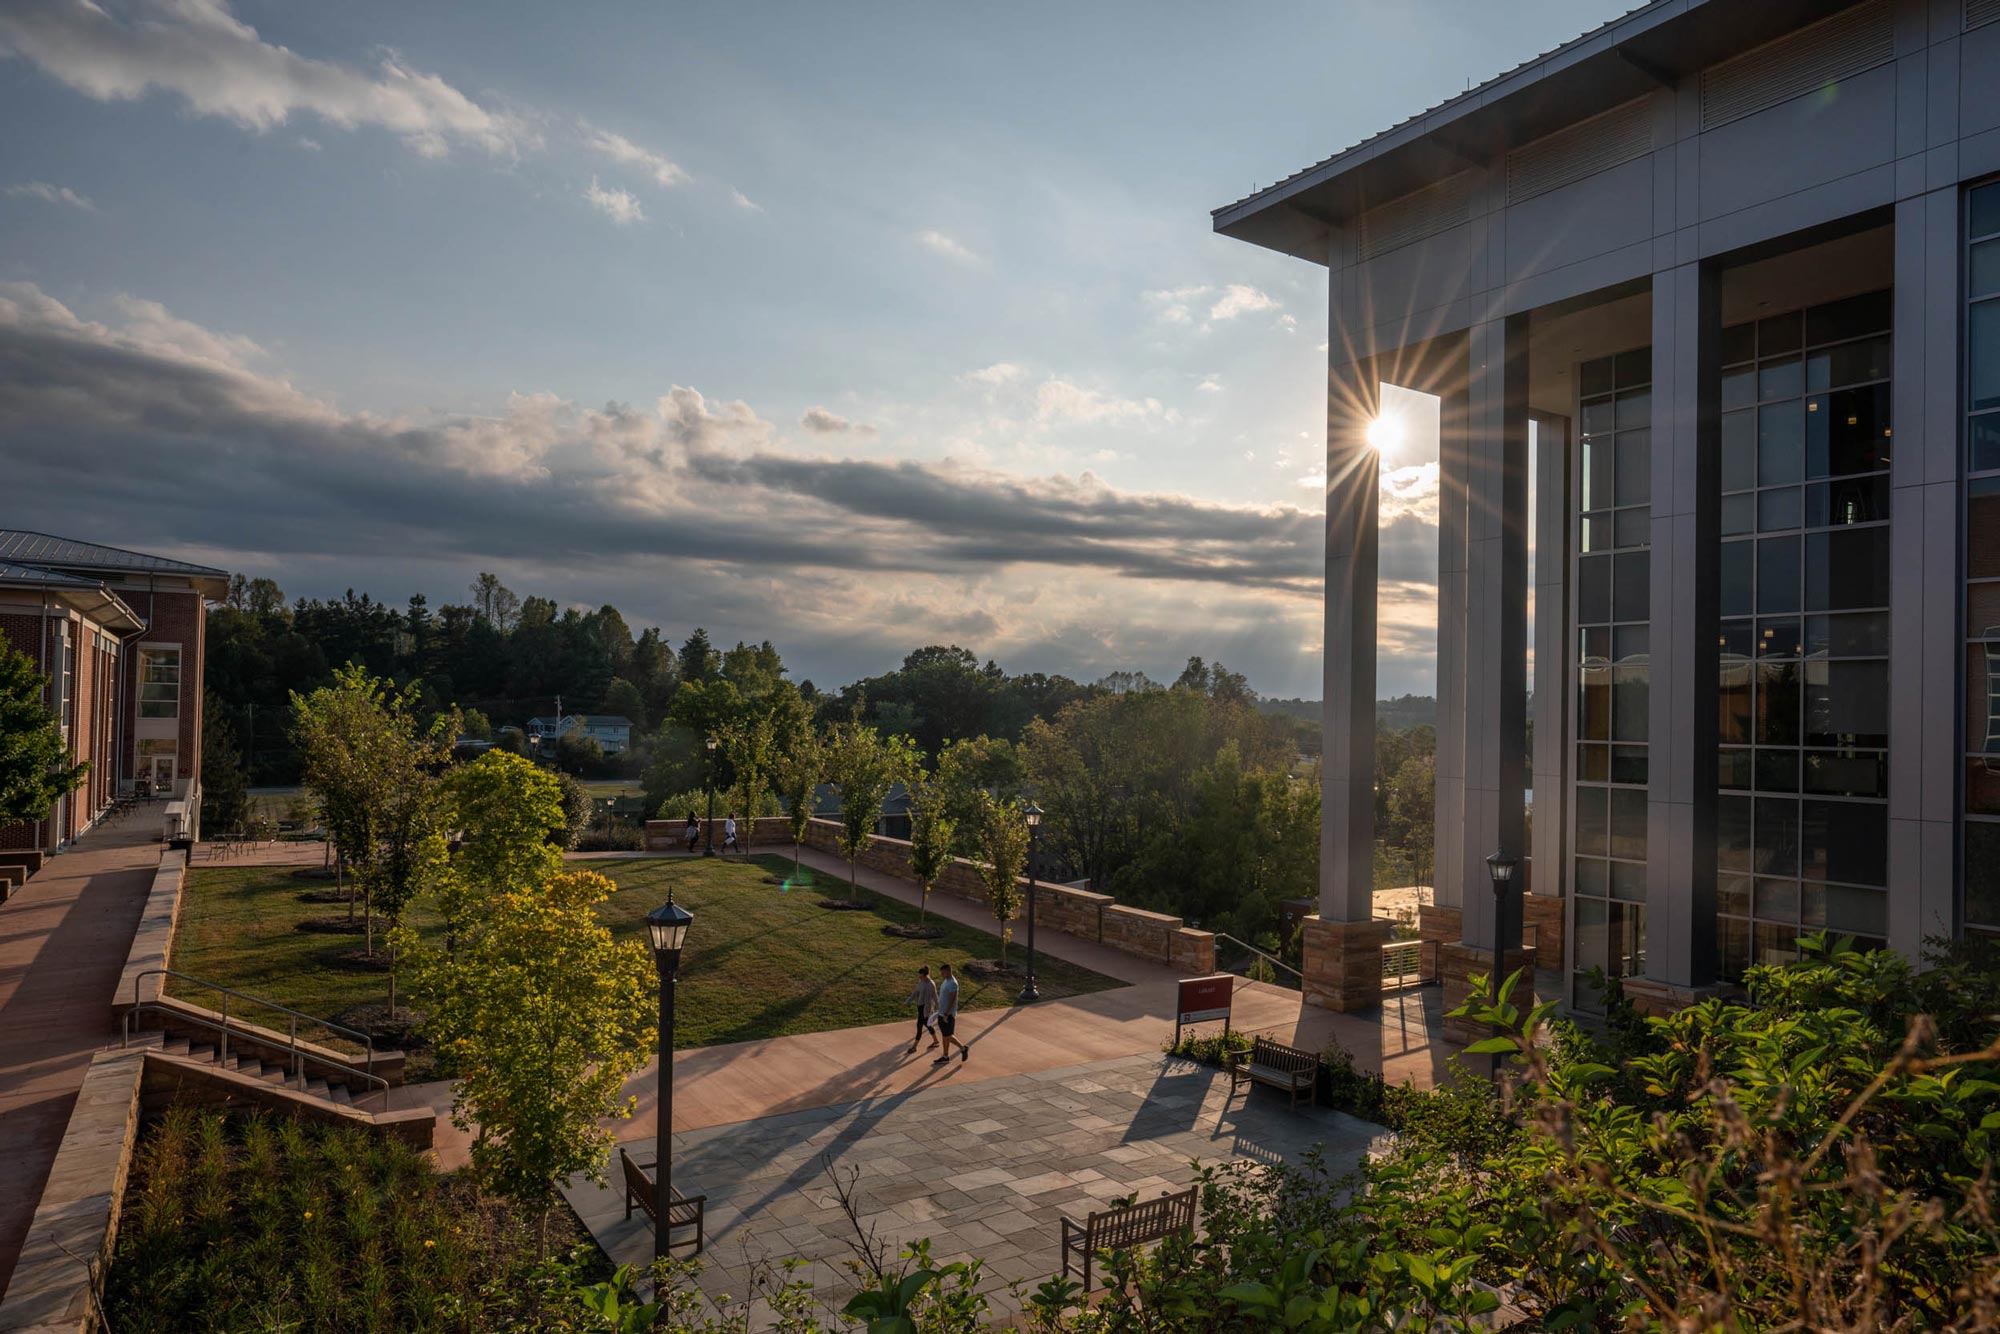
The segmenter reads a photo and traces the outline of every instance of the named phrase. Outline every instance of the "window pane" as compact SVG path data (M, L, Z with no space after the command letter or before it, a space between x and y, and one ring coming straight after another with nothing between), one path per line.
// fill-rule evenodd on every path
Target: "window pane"
M1649 389L1619 393L1616 402L1615 418L1617 427L1621 430L1649 427L1651 412Z
M1757 727L1755 739L1758 745L1793 746L1798 745L1799 663L1787 661L1759 661L1756 668L1756 704Z
M1614 545L1621 549L1649 545L1651 536L1651 517L1648 508L1642 506L1617 511L1615 517Z
M1606 436L1599 438L1587 438L1582 443L1582 508L1589 510L1608 509L1613 503L1613 463L1614 437Z
M1804 753L1803 784L1806 793L1880 798L1887 796L1886 757L1882 752L1854 751L1808 751Z
M1882 607L1888 604L1888 528L1878 526L1849 528L1808 535L1806 542L1806 607L1811 610Z
M1581 551L1590 552L1608 550L1612 544L1611 519L1609 514L1585 515L1582 524Z
M1881 384L1839 391L1807 401L1806 473L1810 478L1870 472L1886 467L1891 422L1889 385Z
M1622 389L1649 385L1651 381L1652 352L1650 347L1642 347L1617 354L1615 361L1614 375L1617 386Z
M1796 921L1798 916L1798 885L1796 881L1785 879L1760 879L1756 881L1754 891L1754 915L1761 919L1775 919L1781 921Z
M1815 665L1815 681L1805 689L1805 728L1807 745L1873 748L1888 745L1888 663L1878 660L1824 662Z
M1717 876L1717 912L1727 915L1747 916L1750 911L1751 880L1747 875L1724 873Z
M1762 362L1759 369L1758 392L1760 401L1767 402L1777 399L1797 397L1803 390L1803 364L1798 358L1794 357L1774 362Z
M1744 615L1754 611L1754 544L1748 540L1724 543L1721 549L1719 564L1721 583L1719 609L1722 616ZM1996 548L2000 548L2000 542L1995 542Z
M1756 485L1756 414L1754 410L1725 412L1721 419L1720 442L1721 487L1724 492L1740 491Z
M1775 354L1797 351L1801 345L1802 333L1802 316L1798 311L1758 321L1757 349L1759 357L1769 357Z
M1613 670L1613 707L1612 738L1621 741L1644 741L1648 739L1649 665L1643 660L1635 662L1621 662Z
M1609 780L1609 747L1601 744L1579 743L1577 760L1579 780L1587 782L1603 782Z
M1800 401L1787 401L1758 408L1757 482L1761 485L1787 484L1800 481L1804 414Z
M1650 558L1647 552L1619 553L1615 558L1613 605L1613 619L1621 621L1643 621L1649 619L1650 575Z
M1610 835L1609 851L1612 856L1634 860L1645 860L1647 849L1647 793L1641 790L1613 789L1609 793Z
M1719 693L1719 741L1723 743L1746 743L1751 740L1751 668L1741 657L1722 661L1720 670ZM1746 769L1746 779L1740 786L1748 786Z
M1971 418L1968 424L1968 448L1969 468L1974 471L2000 470L2000 413Z
M1755 323L1745 323L1724 328L1721 335L1721 363L1726 366L1755 359Z
M1784 618L1758 622L1758 657L1775 659L1802 657L1802 645L1798 620L1793 618Z
M1749 952L1749 923L1739 919L1719 919L1717 924L1719 964L1722 977L1727 980L1738 980L1747 964Z
M1798 802L1787 798L1756 798L1755 803L1755 871L1763 875L1794 876L1798 873Z
M1747 797L1721 796L1717 804L1718 867L1726 871L1749 872L1753 869L1752 799Z
M1990 296L2000 292L2000 238L1974 245L1971 249L1970 262L1968 268L1968 296L1973 297Z
M1967 578L2000 577L2000 478L1986 478L1967 483L1968 507L1966 532L1967 536Z
M1576 833L1578 854L1585 856L1602 856L1607 850L1608 806L1606 789L1579 786L1576 790Z
M1615 405L1612 399L1605 398L1592 402L1585 402L1582 407L1582 433L1588 437L1607 435L1615 429Z
M1799 608L1800 598L1799 540L1796 536L1764 539L1758 541L1757 611L1761 613L1795 611Z
M1648 748L1642 745L1619 745L1611 747L1610 781L1625 784L1645 785L1648 780Z
M1613 558L1609 555L1591 555L1578 561L1578 618L1583 623L1601 623L1611 620L1611 562Z
M1755 786L1759 791L1776 792L1796 792L1798 787L1799 759L1797 751L1786 749L1763 749L1755 752Z
M1892 291L1884 289L1825 304L1807 311L1805 319L1805 341L1809 346L1830 343L1889 329L1892 322Z
M1967 369L1970 406L1975 409L2000 406L2000 300L1988 300L1969 307Z
M1643 430L1621 432L1617 438L1615 502L1619 506L1644 504L1648 502L1650 482L1650 432Z
M2000 823L1970 820L1965 822L1965 916L1968 923L1991 928L2000 926Z
M1879 891L1837 886L1827 886L1823 891L1825 898L1824 927L1833 933L1878 936L1887 934L1886 895Z
M2000 181L1971 190L1969 197L1969 235L1977 237L2000 232Z
M1886 884L1887 807L1883 804L1806 800L1799 803L1802 852L1801 872L1806 879L1839 881L1879 886Z
M1808 506L1807 526L1841 526L1889 520L1889 480L1886 475L1878 474L1870 477L1851 477L1828 483L1819 483L1807 488L1809 493L1817 493L1818 500Z
M1755 493L1747 493L1725 496L1721 502L1721 532L1725 537L1753 532L1756 516Z
M1576 863L1576 883L1578 894L1601 899L1607 895L1609 881L1607 863L1595 858L1579 858Z
M1606 967L1608 963L1607 945L1608 937L1608 907L1601 899L1579 898L1576 907L1576 966L1579 971L1586 971L1594 967Z
M1610 876L1610 895L1613 899L1631 903L1643 903L1646 898L1646 867L1640 863L1613 862L1609 864Z
M1763 531L1785 530L1799 527L1801 518L1801 490L1795 486L1757 492L1758 528Z
M1613 387L1613 357L1601 357L1582 363L1579 374L1580 393L1587 396L1594 396L1610 392Z

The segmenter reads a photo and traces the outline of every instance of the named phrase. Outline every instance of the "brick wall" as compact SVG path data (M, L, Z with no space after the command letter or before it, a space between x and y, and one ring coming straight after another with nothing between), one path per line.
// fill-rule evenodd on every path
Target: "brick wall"
M1045 883L1037 888L1037 926L1089 940L1196 975L1215 971L1214 933L1187 929L1179 918L1118 905L1109 895ZM856 858L855 865L912 882L911 845L904 840L878 836ZM984 906L988 902L979 864L956 857L934 884L933 892ZM756 821L753 850L782 854L792 846L789 819L763 816ZM645 845L651 851L673 850L683 846L685 821L648 820L645 827ZM837 857L840 826L835 821L815 819L808 825L803 845ZM1025 908L1025 878L1022 909L1013 919L1018 922Z
M131 640L121 665L125 688L122 736L136 738L140 643L180 644L181 651L181 680L176 763L177 781L198 782L202 725L203 684L205 669L205 603L199 591L187 588L151 588L142 583L129 586L115 585L116 591L148 624L147 630ZM116 763L119 777L135 777L134 746L129 739Z

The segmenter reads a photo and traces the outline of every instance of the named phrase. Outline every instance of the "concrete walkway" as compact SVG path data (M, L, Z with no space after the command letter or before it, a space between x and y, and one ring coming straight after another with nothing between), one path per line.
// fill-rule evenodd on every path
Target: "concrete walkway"
M0 909L0 1293L5 1291L91 1056L112 1038L109 1006L160 858L158 808L142 807L114 824L88 832L70 852L54 858Z
M1065 1214L1078 1219L1120 1197L1152 1198L1188 1185L1198 1161L1296 1162L1311 1146L1322 1145L1329 1167L1343 1173L1388 1137L1381 1128L1323 1108L1292 1110L1281 1094L1234 1094L1221 1072L1154 1053L960 1085L947 1085L766 1118L748 1126L711 1127L674 1136L673 1182L685 1195L705 1194L708 1238L699 1285L712 1300L728 1295L735 1311L787 1257L804 1262L792 1276L813 1285L815 1299L836 1311L857 1287L848 1265L860 1232L872 1233L887 1261L915 1239L929 1238L937 1261L984 1260L982 1288L1000 1318L1020 1311L1020 1294L1060 1271L1059 1220ZM575 1178L563 1194L614 1262L646 1265L652 1254L651 1226L642 1212L626 1218L615 1160L609 1190ZM748 1308L753 1330L774 1323L767 1303ZM654 1161L654 1141L629 1146L645 1166ZM841 1206L836 1183L849 1191L855 1219Z
M1029 1005L965 1013L958 1026L971 1051L969 1060L937 1068L929 1051L908 1053L914 1025L902 1022L712 1046L675 1053L674 1130L681 1132L913 1092L1048 1071L1105 1059L1159 1054L1172 1036L1178 976L1175 970L1071 936L1049 931L1037 937L1040 950L1126 982L1124 987ZM1446 1059L1461 1048L1442 1036L1440 996L1435 988L1399 992L1373 1014L1345 1015L1303 1007L1298 992L1239 979L1233 1000L1233 1026L1317 1051L1338 1043L1362 1069L1429 1088L1447 1076ZM656 1059L629 1081L625 1090L638 1100L633 1116L612 1126L619 1139L649 1138L655 1133ZM392 1091L390 1106L450 1109L450 1086L440 1081ZM978 904L933 895L932 912L990 933L997 924ZM448 1169L464 1162L470 1138L442 1120L435 1150ZM913 904L918 896L909 883L863 868L856 879L867 888ZM845 863L808 849L803 862L818 873L846 875ZM883 985L901 992L906 980L885 978ZM582 854L581 861L637 854ZM699 922L689 950L699 950Z

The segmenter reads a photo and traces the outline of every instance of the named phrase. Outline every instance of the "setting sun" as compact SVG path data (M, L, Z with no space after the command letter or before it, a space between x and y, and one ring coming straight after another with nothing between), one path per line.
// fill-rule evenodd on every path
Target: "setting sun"
M1368 446L1380 454L1387 455L1394 452L1402 443L1404 436L1404 427L1400 417L1385 414L1375 418L1367 427L1366 438Z

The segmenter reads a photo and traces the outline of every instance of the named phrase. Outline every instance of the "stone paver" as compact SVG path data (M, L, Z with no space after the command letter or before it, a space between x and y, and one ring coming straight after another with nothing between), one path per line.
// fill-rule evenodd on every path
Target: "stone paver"
M160 859L158 807L144 807L79 839L74 850L54 858L0 909L0 1293L6 1288L93 1053L111 1039L110 1004Z
M1282 1098L1254 1092L1229 1097L1229 1080L1214 1070L1148 1053L965 1084L916 1090L675 1134L674 1181L686 1193L707 1193L711 1235L701 1282L709 1296L747 1297L752 1274L794 1256L806 1261L818 1298L837 1309L856 1288L847 1267L856 1233L840 1207L831 1173L852 1173L859 1221L892 1250L926 1236L937 1259L984 1258L989 1299L1000 1313L1019 1309L1012 1285L1032 1286L1059 1270L1058 1218L1079 1217L1118 1196L1151 1196L1183 1187L1193 1178L1192 1160L1289 1161L1319 1143L1336 1166L1359 1162L1385 1131L1325 1108L1292 1112ZM652 1236L643 1213L626 1220L615 1180L612 1190L572 1181L564 1193L616 1263L646 1263ZM649 1139L627 1147L651 1156Z

